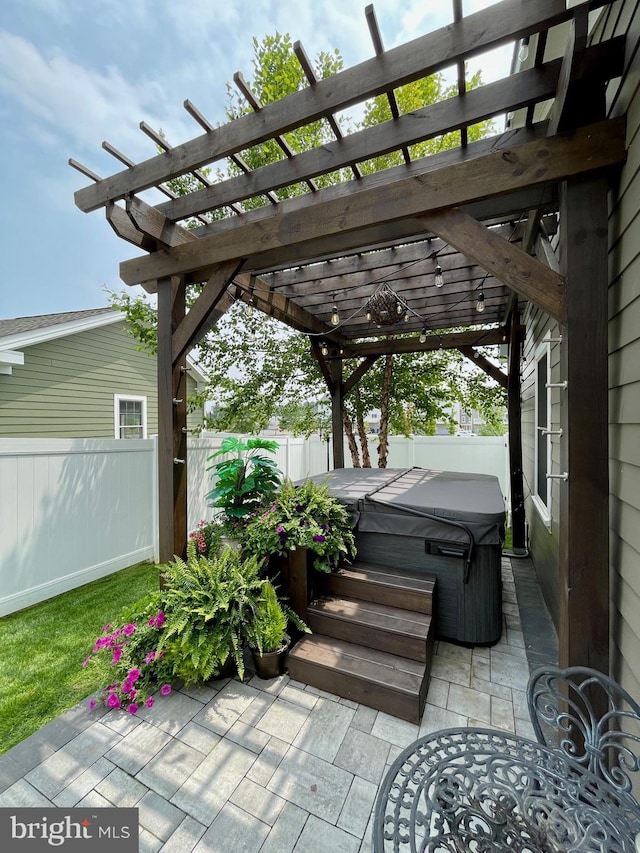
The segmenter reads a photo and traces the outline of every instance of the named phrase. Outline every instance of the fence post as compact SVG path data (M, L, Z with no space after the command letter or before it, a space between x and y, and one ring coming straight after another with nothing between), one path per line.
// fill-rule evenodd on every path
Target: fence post
M159 563L159 498L158 475L158 434L151 436L153 442L152 455L152 504L153 522L152 527L154 559L154 563Z

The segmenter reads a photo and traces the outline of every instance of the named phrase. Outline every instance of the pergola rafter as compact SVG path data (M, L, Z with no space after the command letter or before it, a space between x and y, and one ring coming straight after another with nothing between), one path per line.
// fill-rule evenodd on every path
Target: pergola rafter
M262 105L240 74L234 76L252 111L216 128L187 100L183 104L204 133L174 147L148 132L163 151L137 165L105 143L104 148L127 167L105 179L73 160L71 164L94 183L76 192L76 205L85 212L103 207L115 233L148 253L120 264L122 281L158 293L161 560L181 552L186 545L185 354L234 302L243 301L307 335L331 396L335 467L344 465L342 401L381 355L456 348L508 389L510 425L520 431L519 354L522 310L528 301L559 322L569 339L567 373L578 380L570 394L583 430L576 452L562 452L572 465L561 521L563 577L579 586L591 571L601 599L607 574L604 565L606 477L599 468L597 482L584 499L575 499L575 484L590 478L591 457L602 447L602 423L592 426L584 416L595 392L603 411L606 407L606 376L599 365L595 390L585 384L579 363L581 340L602 339L606 313L606 211L603 202L607 173L625 159L624 120L604 120L604 84L621 73L625 45L617 38L591 47L586 37L587 14L608 4L605 0L581 0L568 9L565 0L505 0L465 18L460 0L452 0L452 24L386 51L372 6L365 10L376 56L319 81L300 43L294 48L309 85L279 101ZM533 67L469 91L464 64L473 56L525 38L537 44ZM449 67L455 68L458 96L401 115L393 90ZM581 647L592 666L605 659L600 630L593 644L578 611L585 598L563 592L563 646L573 661ZM393 119L355 133L343 133L336 114L379 95L388 98ZM377 327L365 317L366 302L384 281L408 309L408 320ZM525 544L520 436L510 439L515 547ZM325 120L334 138L315 149L294 153L284 135L317 120ZM467 129L476 123L522 112L523 126L470 143ZM576 541L579 525L563 516L575 505L585 517L591 505L598 524L592 558ZM241 153L268 140L283 150L283 159L252 171ZM550 28L573 21L564 57L545 62L544 50ZM461 144L412 161L410 146L457 132ZM508 342L510 366L506 374L475 348ZM369 175L358 165L395 152L405 162ZM168 180L194 174L201 187L178 197L166 188ZM350 169L353 179L319 189L314 179ZM200 170L221 167L230 159L235 174L214 183ZM595 199L588 227L570 205ZM556 230L558 217L562 269L546 236ZM186 290L193 284L205 285L189 312L186 308ZM169 197L153 205L138 194L153 187ZM541 104L554 101L549 119L535 122ZM433 279L436 262L442 266L445 285L435 289ZM264 207L243 211L244 200L264 198ZM581 556L579 574L567 570L573 551ZM351 376L344 378L344 359L359 359ZM279 190L296 186L297 195L278 202ZM588 231L590 243L580 252L581 229ZM180 223L198 217L203 225L187 229ZM484 296L484 313L475 310L479 291ZM339 309L340 323L332 325L333 304ZM593 618L606 620L600 601ZM219 217L234 207L238 215Z

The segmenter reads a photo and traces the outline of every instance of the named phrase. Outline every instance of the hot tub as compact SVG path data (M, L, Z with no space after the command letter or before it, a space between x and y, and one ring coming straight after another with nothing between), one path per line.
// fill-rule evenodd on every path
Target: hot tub
M327 481L331 493L351 509L354 518L358 561L395 567L436 576L436 625L439 637L465 644L492 644L500 639L502 628L501 552L504 539L505 507L498 479L489 475L460 473L417 468L405 469L339 469L311 478L317 482Z

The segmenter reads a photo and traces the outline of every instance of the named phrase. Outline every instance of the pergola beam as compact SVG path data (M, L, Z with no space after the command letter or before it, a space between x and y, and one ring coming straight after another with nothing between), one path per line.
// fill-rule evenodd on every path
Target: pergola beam
M341 359L353 356L379 356L394 353L407 353L432 351L442 349L457 349L463 346L485 346L495 344L501 344L506 342L506 335L503 327L493 329L480 329L473 331L429 335L423 344L417 337L398 338L350 344L350 353L341 355L336 352L330 354L329 358Z
M480 353L473 349L473 347L463 346L459 346L458 350L475 365L481 369L497 382L502 388L507 388L508 383L508 379L507 375Z
M168 275L191 273L235 257L258 256L273 248L299 243L379 224L426 214L449 207L508 193L515 189L543 185L586 172L609 167L625 159L624 120L606 121L577 130L573 133L524 144L507 152L488 154L471 162L462 162L447 169L447 183L440 183L438 173L411 177L378 187L353 193L348 199L322 201L322 191L313 194L308 209L309 215L301 218L298 211L289 211L284 203L267 220L245 223L240 219L236 226L152 256L132 259L121 264L119 273L126 284L137 284Z
M511 111L552 98L557 88L562 63L560 59L467 92L463 98L450 98L318 147L264 166L247 174L231 178L158 205L157 209L173 220L179 220L261 194L268 190L288 186L357 162L361 162L397 150L400 144L406 147L488 119L501 111ZM597 69L603 80L621 72L624 38L593 46L589 52L593 75Z
M564 280L560 275L541 263L518 247L486 227L459 209L453 208L424 217L427 227L471 258L505 284L561 322L566 319L566 288Z
M571 19L579 7L594 9L606 4L606 0L586 0L567 10L565 0L537 0L533 2L518 0L505 0L493 6L469 16L458 23L446 26L386 52L264 107L259 112L246 115L79 191L74 196L80 210L87 212L126 195L144 190L306 124L392 89L438 71L455 61L463 60L514 40Z

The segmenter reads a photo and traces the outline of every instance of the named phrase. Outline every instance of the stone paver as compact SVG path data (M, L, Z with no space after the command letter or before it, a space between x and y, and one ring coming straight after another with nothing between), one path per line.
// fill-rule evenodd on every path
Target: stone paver
M289 679L287 674L266 682L248 673L246 682L219 679L199 688L176 689L169 697L159 697L154 707L134 716L99 708L91 714L84 701L0 758L0 807L31 806L138 807L140 816L140 853L372 853L372 812L380 780L394 759L418 737L438 729L467 725L498 728L534 738L526 704L527 646L516 601L517 595L508 559L504 560L505 628L500 642L492 647L465 648L443 641L437 642L425 712L419 726Z

